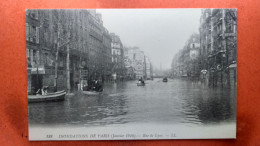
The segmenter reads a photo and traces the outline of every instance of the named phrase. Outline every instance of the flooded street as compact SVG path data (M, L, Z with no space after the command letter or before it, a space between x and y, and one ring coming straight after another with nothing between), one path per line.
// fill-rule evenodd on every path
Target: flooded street
M30 9L26 11L26 49L29 128L29 140L100 140L123 139L157 139L236 138L236 120L237 50L237 9L206 8L200 9L93 9ZM89 91L78 91L83 89ZM100 82L104 83L103 88Z
M66 96L65 101L55 102L29 103L29 122L30 126L83 126L87 127L96 126L113 126L122 125L127 126L128 124L132 125L145 124L173 124L187 126L210 125L225 123L231 123L235 122L236 112L236 98L236 92L219 88L214 88L210 89L206 86L202 86L200 82L196 83L190 81L177 79L171 79L166 83L162 82L162 79L155 79L152 81L150 80L146 81L146 86L137 86L135 81L129 81L117 83L107 83L105 86L104 91L101 95L93 96L85 95L79 92L75 92L73 96Z

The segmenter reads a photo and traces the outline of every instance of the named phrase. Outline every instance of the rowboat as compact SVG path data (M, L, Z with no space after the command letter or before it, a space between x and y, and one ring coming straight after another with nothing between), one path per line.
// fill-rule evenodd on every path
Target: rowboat
M139 83L138 81L137 86L145 86L145 83Z
M168 82L168 79L167 78L163 78L163 82Z
M40 94L34 95L28 95L28 101L29 103L36 102L40 102L55 101L63 101L65 98L66 93L63 89L62 91L60 91L52 93L48 93L45 95L38 95Z
M83 94L90 95L98 95L102 93L103 92L91 91L82 91Z

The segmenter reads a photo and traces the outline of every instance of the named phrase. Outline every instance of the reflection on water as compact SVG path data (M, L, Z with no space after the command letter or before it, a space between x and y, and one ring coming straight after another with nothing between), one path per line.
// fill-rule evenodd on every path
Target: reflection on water
M34 103L29 103L29 125L82 125L86 126L101 125L105 126L114 124L143 123L157 123L162 124L166 123L177 124L183 124L189 126L195 125L216 124L224 122L234 122L236 114L236 91L232 91L225 89L211 89L204 86L199 83L195 83L183 80L170 80L166 83L164 83L159 79L155 79L154 81L147 81L146 87L137 86L135 81L131 81L114 84L106 84L104 92L102 95L94 96L89 96L76 92L74 96L66 97L65 101L60 102Z

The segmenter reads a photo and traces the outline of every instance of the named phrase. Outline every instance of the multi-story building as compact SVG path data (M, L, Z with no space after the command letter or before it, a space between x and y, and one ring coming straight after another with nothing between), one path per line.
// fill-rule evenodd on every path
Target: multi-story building
M127 47L124 47L124 62L126 70L126 77L128 80L132 80L135 79L135 69L133 63L133 54L131 49Z
M26 30L27 52L27 64L28 86L28 92L34 92L43 86L47 86L51 87L55 86L59 89L68 89L76 87L80 83L83 78L87 78L104 79L111 74L111 38L108 31L104 28L101 15L96 13L95 10L28 10L26 13Z
M199 65L199 55L200 47L199 38L200 40L199 34L193 33L187 41L183 49L178 52L174 57L172 63L172 73L174 77L190 77L195 78L199 77L199 73L200 71L198 67Z
M145 56L143 51L142 51L137 47L129 47L125 49L126 51L127 49L125 57L126 58L126 62L127 66L129 69L134 71L134 74L135 78L139 79L140 78L145 78L146 71L145 64L146 66L145 61ZM130 67L132 68L129 68Z
M196 33L191 36L189 41L188 42L188 47L187 45L189 52L189 67L188 69L191 77L196 78L200 76L199 63L199 59L200 43L200 38L199 34L196 34Z
M88 10L90 11L88 19L89 23L89 36L88 40L89 46L89 57L90 61L89 62L90 78L101 78L102 80L107 79L110 77L111 71L111 45L112 39L109 35L109 32L104 28L101 14L96 13L96 12L93 8L92 10Z
M112 71L112 62L111 57L112 59L112 55L111 52L112 54L111 47L112 39L108 31L105 27L103 27L104 31L103 29L103 50L102 54L104 54L102 63L103 63L102 66L104 73L103 71L104 76L104 80L106 80L106 81L111 79Z
M121 41L119 36L113 33L110 33L110 35L112 39L111 45L112 65L112 71L114 80L123 80L123 79L125 76L126 68L125 70L124 58L124 54L123 45Z
M136 78L144 78L145 76L145 70L146 72L145 67L145 57L144 52L140 50L136 50L135 54L134 55L135 70Z
M146 56L145 57L145 79L149 79L148 80L152 79L152 68L150 59Z
M208 82L210 86L214 86L226 84L230 85L230 82L232 82L232 85L236 84L236 52L237 48L236 35L237 34L236 29L237 22L236 17L237 19L236 9L203 9L200 22L200 34L201 38L200 40L201 44L201 48L200 52L201 56L201 69L206 70L208 72L207 76Z
M44 42L40 41L40 36L39 29L41 26L39 15L38 11L34 10L33 10L29 13L27 10L26 15L26 41L27 45L26 46L27 66L27 76L28 92L31 92L31 90L35 90L40 87L40 85L43 83L39 82L42 80L37 80L37 78L42 78L42 74L46 73L42 69L42 67L35 70L36 66L41 63L40 57L39 57L41 49L40 50L41 44L44 44Z

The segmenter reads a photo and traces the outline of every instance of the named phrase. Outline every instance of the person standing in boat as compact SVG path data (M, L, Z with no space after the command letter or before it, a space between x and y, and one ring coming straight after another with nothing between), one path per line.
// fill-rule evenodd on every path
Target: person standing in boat
M87 88L87 91L94 91L101 92L103 90L103 86L102 85L101 80L91 80Z
M100 80L96 80L94 85L95 87L95 91L100 92L104 89L103 88L102 84Z
M88 86L87 87L87 91L91 91L95 89L95 85L93 84L95 84L95 80L89 80Z
M144 83L144 81L142 77L139 79L139 83L145 84Z
M48 86L43 86L43 88L39 89L38 90L36 93L36 94L47 95L47 92Z

